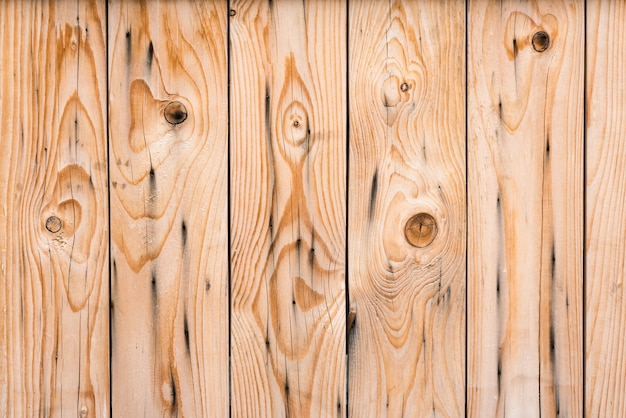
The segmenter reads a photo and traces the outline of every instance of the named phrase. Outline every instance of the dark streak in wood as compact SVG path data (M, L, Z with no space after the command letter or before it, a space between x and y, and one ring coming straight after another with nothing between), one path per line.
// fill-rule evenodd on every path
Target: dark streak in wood
M129 66L132 60L132 42L131 33L130 29L126 31L126 61Z
M556 359L556 347L554 323L554 318L550 318L550 328L549 332L550 346L550 359L552 370L552 377L554 382L559 382ZM554 385L555 406L556 410L556 414L558 417L560 410L560 405L559 392L562 385Z
M502 206L501 197L498 191L497 199L496 208L498 224L498 230L504 235L504 219L502 210ZM501 273L501 268L500 261L501 263L500 256L498 258L498 263L496 277L497 302L499 306L500 302ZM497 247L499 248L504 248L503 243L499 243L502 244Z
M500 303L500 291L501 281L500 272L498 271L496 275L496 287L498 303Z
M268 84L266 84L265 89L265 124L267 137L267 141L271 144L271 130L272 124L270 112L271 111L270 106L271 108L270 97L270 88Z
M186 246L187 242L187 229L185 221L183 220L181 224L181 232L182 242L183 250Z
M315 242L315 231L313 231L311 235L310 249L309 252L308 259L309 265L312 271L313 271L315 258L315 250L314 246Z
M500 352L500 347L498 350L497 373L498 377L498 392L500 395L501 391L501 384L502 364L502 358Z
M177 393L175 381L170 370L170 375L172 391L171 390L172 404L172 415L174 416L178 415L174 412L177 412Z
M368 217L371 222L372 219L373 211L374 211L378 185L377 186L378 178L378 170L376 169L372 179L370 194L370 200Z
M153 61L154 55L154 49L152 41L149 44L147 55L147 65L149 69L151 69Z
M295 245L297 259L300 260L301 258L301 253L302 241L300 236L299 235L295 242L296 246Z
M188 322L186 314L184 317L184 327L183 327L185 342L188 354L190 352L189 333L188 326Z
M153 266L151 273L151 293L152 303L153 313L156 319L157 310L158 304L157 283L157 276L155 268Z

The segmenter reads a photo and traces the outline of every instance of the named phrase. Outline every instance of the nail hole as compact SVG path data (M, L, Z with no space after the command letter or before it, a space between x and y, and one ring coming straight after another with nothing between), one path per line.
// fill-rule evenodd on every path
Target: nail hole
M432 215L425 213L418 213L410 218L405 225L405 239L413 246L419 248L425 247L431 244L436 236L438 231L437 223Z
M538 52L542 52L546 50L549 46L550 42L549 35L545 32L543 31L539 31L534 34L532 40L532 44L534 49Z
M182 103L177 101L173 101L166 106L164 110L164 116L168 123L174 125L182 123L186 120L188 115L186 107Z
M46 222L45 226L47 230L53 233L55 233L59 232L62 226L62 222L59 218L55 216L50 216L46 221Z

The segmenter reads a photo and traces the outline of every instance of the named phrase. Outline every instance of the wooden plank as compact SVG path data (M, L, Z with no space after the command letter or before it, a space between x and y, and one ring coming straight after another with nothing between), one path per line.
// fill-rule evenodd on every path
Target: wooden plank
M345 416L345 261L346 175L346 29L347 9L345 1L306 0L301 2L287 0L261 1L236 0L231 3L231 202L232 322L232 414L236 417L269 416Z
M108 287L108 226L106 144L106 98L105 1L54 1L3 1L0 5L0 39L2 44L0 110L2 133L0 137L0 337L0 415L5 416L109 416Z
M228 236L227 155L228 151L227 18L226 1L116 1L109 2L110 136L110 162L112 261L112 399L114 416L207 416L223 417L228 415Z
M465 346L465 127L465 6L462 2L404 1L382 2L370 0L350 2L349 15L350 89L349 258L350 319L356 318L349 335L349 415L355 417L378 416L462 416L464 412Z
M468 415L477 417L492 416L582 416L582 337L583 113L584 6L582 1L571 1L501 2L476 0L469 3L468 82L468 344Z
M626 32L624 24L626 16L626 1L590 0L587 4L587 32L586 113L587 117L586 146L586 256L585 270L586 284L586 368L585 413L587 417L617 417L626 416L626 347L624 343L626 334L626 291L623 284L626 277L625 261L626 257L625 227L626 223L626 196L624 192L626 177L626 152L625 143L626 121L624 117L626 110L626 82L623 73L626 63L623 46L626 41Z

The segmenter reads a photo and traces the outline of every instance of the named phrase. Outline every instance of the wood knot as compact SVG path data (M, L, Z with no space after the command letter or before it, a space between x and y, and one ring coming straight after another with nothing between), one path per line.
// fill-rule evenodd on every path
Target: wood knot
M50 216L46 221L45 226L48 231L54 233L56 233L60 231L62 227L62 221L56 216Z
M437 223L432 215L425 213L418 213L410 218L405 225L405 239L413 246L419 248L423 248L431 244L436 236L438 231Z
M185 121L188 115L186 107L182 103L178 101L173 101L166 106L164 110L164 116L168 123L175 125L179 124Z
M409 90L409 86L408 83L404 82L403 82L400 87L401 91L403 92L407 92Z
M304 105L300 102L294 101L287 107L284 113L283 132L284 137L291 145L302 146L306 144L310 133L309 130L309 118L308 113Z
M542 31L538 31L533 35L532 40L532 44L535 51L539 52L543 52L548 48L550 44L550 40L549 36L546 32Z

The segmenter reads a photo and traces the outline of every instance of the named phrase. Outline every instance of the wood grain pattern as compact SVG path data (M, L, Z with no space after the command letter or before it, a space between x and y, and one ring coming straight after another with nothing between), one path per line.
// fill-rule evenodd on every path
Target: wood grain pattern
M0 139L0 305L0 415L13 417L42 416L109 416L108 293L108 228L106 144L106 92L105 9L104 1L57 1L4 1L0 4L1 78L0 109L2 132Z
M464 412L465 348L465 108L464 61L465 5L461 2L405 1L380 2L371 0L350 2L349 18L350 90L349 259L350 310L355 321L349 335L349 415L355 417L462 416Z
M585 413L587 417L617 417L626 416L626 399L624 395L626 384L626 294L624 283L626 276L626 243L624 239L626 220L626 196L624 192L626 177L626 150L625 145L626 119L626 81L623 75L626 62L623 46L626 41L626 1L589 0L587 4L587 67L586 115L587 119L586 162L586 272L586 382Z
M346 146L346 3L342 1L253 1L235 0L231 5L231 101L232 347L232 414L236 417L270 416L325 417L345 415L345 225L346 211L345 184Z
M112 259L111 291L113 416L172 416L223 417L228 415L228 300L227 155L228 151L227 18L226 1L115 1L109 3L110 135L110 163Z
M468 261L468 415L477 417L492 416L582 416L582 308L583 95L584 7L581 1L500 2L476 0L469 3L468 82Z

